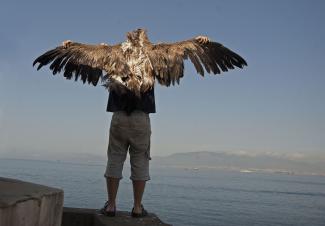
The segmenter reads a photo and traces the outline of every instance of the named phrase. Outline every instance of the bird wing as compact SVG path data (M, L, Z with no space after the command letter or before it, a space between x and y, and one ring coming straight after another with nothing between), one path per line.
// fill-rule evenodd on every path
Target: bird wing
M184 41L168 44L163 43L161 44L152 45L147 54L149 58L156 78L161 85L169 86L171 84L175 85L175 80L179 85L179 80L184 74L184 59L190 59L199 74L204 76L204 69L209 73L218 74L227 71L236 67L242 68L247 65L246 61L239 55L219 43L210 41L202 45L196 38Z
M123 58L121 51L120 45L108 46L110 45L92 45L73 42L68 46L60 46L46 52L33 61L33 66L38 63L37 71L38 70L45 65L51 63L50 68L54 75L59 72L64 71L63 76L68 79L70 79L74 76L76 82L79 78L83 83L87 82L96 86L100 78L104 80L108 80L111 74L121 75L127 74L128 69ZM107 75L103 76L103 70L107 72Z

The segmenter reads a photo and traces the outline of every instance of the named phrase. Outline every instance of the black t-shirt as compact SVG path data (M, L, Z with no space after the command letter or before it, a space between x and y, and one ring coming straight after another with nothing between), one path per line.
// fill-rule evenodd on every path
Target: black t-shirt
M107 108L108 113L109 112L124 111L130 114L133 110L138 110L142 111L146 113L155 113L156 111L155 105L154 88L153 88L143 93L141 93L141 97L136 96L134 93L128 90L124 93L120 94L113 90L110 91L109 96Z

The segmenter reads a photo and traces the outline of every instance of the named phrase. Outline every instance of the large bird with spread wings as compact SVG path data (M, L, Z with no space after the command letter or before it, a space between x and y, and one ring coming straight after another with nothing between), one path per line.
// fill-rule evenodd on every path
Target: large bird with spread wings
M184 76L184 60L188 59L193 63L198 74L204 76L205 71L209 73L219 74L235 67L242 68L247 65L246 61L239 55L219 43L211 41L206 36L200 36L188 40L172 43L166 43L152 44L148 38L146 30L142 29L138 29L127 33L127 38L124 42L114 45L108 45L103 43L98 45L91 45L68 41L63 42L63 45L55 48L46 52L34 61L33 66L38 63L37 70L50 63L50 68L54 75L62 71L65 78L70 79L74 77L75 81L80 80L96 86L100 79L109 90L115 89L118 93L125 88L133 92L138 96L152 88L157 80L159 84L166 86L177 83L179 84L180 79Z

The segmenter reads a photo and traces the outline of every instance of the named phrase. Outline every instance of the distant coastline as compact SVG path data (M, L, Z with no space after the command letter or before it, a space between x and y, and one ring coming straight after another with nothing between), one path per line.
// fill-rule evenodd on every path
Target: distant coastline
M235 153L217 152L200 151L196 152L178 153L167 156L152 156L151 166L162 167L181 168L185 170L194 170L196 171L205 169L215 170L234 171L242 173L268 173L292 175L314 175L325 176L325 163L321 161L317 162L303 159L304 158L294 159L289 158L286 156L277 156L266 154L247 155ZM63 154L61 153L55 156L38 156L34 155L24 156L4 156L0 155L0 159L7 160L20 160L41 161L61 163L68 163L88 165L106 165L106 156L102 156L91 154L71 154L67 153Z

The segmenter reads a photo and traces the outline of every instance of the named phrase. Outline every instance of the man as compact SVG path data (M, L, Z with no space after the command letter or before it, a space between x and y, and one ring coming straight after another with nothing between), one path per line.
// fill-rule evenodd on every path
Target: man
M150 148L150 144L151 128L149 114L156 112L155 106L154 89L152 89L138 97L130 91L126 90L122 95L118 95L115 91L111 91L109 97L107 111L114 112L112 118L110 128L108 151L107 153L108 157L107 166L105 174L107 186L108 200L101 212L108 216L115 216L116 208L116 197L119 185L119 182L122 177L122 173L123 165L129 149L131 169L131 179L133 184L134 204L132 211L132 217L142 217L147 215L147 211L143 207L141 203L146 181L150 179L149 172Z
M151 127L149 113L156 113L154 93L154 87L139 97L130 91L126 89L122 92L117 93L114 90L110 92L107 109L108 112L113 112L110 128L109 137L109 142L107 154L108 158L105 175L107 187L108 200L100 212L107 216L115 216L116 212L116 198L120 180L122 177L122 171L124 162L129 150L131 169L131 177L133 188L134 203L131 215L137 218L146 216L147 212L142 205L142 199L145 188L146 181L150 180L149 172L150 148ZM199 36L195 38L200 42L204 44L210 41L206 36Z

